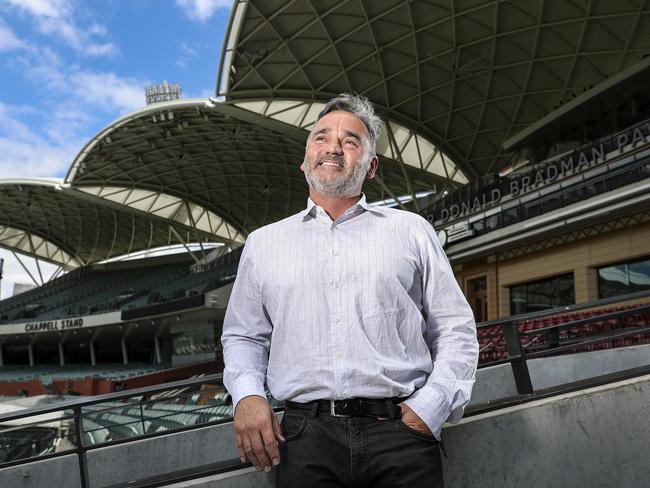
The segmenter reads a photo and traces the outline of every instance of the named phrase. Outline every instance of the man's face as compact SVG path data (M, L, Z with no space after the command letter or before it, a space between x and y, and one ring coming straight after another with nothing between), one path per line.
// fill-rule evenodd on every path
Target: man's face
M323 196L333 198L346 198L360 195L364 179L373 178L377 167L377 158L370 154L369 145L369 134L365 125L358 117L349 112L343 111L333 111L321 118L312 131L307 143L305 159L301 166L311 189Z

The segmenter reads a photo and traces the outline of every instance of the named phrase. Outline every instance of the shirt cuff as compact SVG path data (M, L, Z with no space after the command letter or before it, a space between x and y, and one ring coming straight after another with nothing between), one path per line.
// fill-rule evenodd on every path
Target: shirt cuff
M240 400L248 396L257 395L266 399L266 393L263 385L259 384L260 383L253 378L242 378L233 383L227 388L232 398L233 404L233 412Z
M440 440L442 426L447 420L450 414L450 403L443 394L433 388L424 387L415 391L404 403L408 405L414 412L429 428L436 439Z

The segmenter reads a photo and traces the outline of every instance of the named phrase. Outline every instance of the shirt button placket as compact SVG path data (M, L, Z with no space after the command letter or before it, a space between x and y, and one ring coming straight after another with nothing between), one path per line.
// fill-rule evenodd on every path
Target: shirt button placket
M344 342L342 338L342 298L340 292L340 278L341 268L338 238L339 234L337 227L333 225L330 230L332 262L332 273L331 278L333 299L334 311L333 321L334 325L335 351L336 366L335 383L334 387L337 392L343 390L343 384L341 360L343 358L342 345Z

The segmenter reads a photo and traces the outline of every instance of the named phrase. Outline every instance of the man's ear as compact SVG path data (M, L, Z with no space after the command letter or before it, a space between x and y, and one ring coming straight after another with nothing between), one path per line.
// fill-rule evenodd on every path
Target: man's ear
M377 156L374 156L371 161L370 164L368 171L366 175L366 179L370 180L370 179L374 178L375 175L378 168L378 160Z
M305 162L303 161L300 166L300 169L303 173L305 170Z

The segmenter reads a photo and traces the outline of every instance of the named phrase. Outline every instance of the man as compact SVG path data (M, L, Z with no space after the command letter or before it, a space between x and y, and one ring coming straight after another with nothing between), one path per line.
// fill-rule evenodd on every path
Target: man
M301 166L310 188L306 210L249 234L224 322L223 341L225 362L224 381L235 406L234 422L240 458L268 471L276 465L279 487L359 486L443 486L438 442L442 425L447 420L457 421L470 398L477 362L478 347L473 315L457 284L432 227L417 214L368 204L361 191L364 180L373 178L379 165L375 150L382 123L365 97L343 94L327 103L308 137L304 161ZM274 398L285 401L286 408L281 428L265 397L265 382Z

